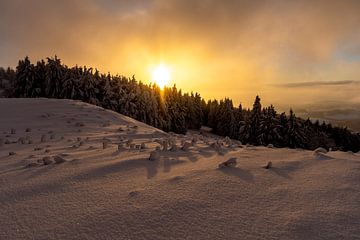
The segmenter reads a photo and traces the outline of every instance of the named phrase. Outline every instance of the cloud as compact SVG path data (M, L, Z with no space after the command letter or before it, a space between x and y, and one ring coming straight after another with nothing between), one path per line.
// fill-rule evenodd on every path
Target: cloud
M147 80L147 65L152 61L163 59L174 66L177 71L175 78L177 85L186 90L200 91L206 98L228 96L242 102L251 103L255 94L264 95L268 98L272 99L283 94L280 86L283 82L294 88L306 87L309 83L298 86L305 78L314 87L334 84L323 84L328 79L356 79L360 73L360 57L359 52L360 26L360 0L320 0L314 1L258 0L131 0L0 0L0 66L16 66L17 60L27 55L34 60L56 54L62 58L67 65L90 65L101 70L128 75L136 74L141 80ZM330 90L326 90L326 95L331 95ZM315 96L307 94L309 100Z
M119 41L120 45L129 38L143 39L145 43L154 47L161 45L165 42L183 42L184 40L201 43L213 51L213 55L224 57L239 56L245 56L251 61L268 62L276 57L280 66L290 62L294 62L306 65L318 61L329 60L339 44L350 42L358 42L355 36L360 34L358 27L360 20L358 12L360 8L360 2L351 0L339 1L294 1L272 0L261 1L241 0L228 0L224 1L210 0L152 0L119 1L111 0L102 1L96 0L59 1L51 0L44 1L38 0L3 0L0 4L0 27L7 44L17 48L29 49L36 48L40 50L54 47L50 45L63 45L65 49L75 45L80 48L94 42L105 41L110 38L120 37ZM95 49L85 49L90 53Z
M302 82L292 83L276 84L275 86L290 88L296 88L311 87L330 86L338 86L347 85L360 84L360 81L356 80L343 80L341 81L318 81Z

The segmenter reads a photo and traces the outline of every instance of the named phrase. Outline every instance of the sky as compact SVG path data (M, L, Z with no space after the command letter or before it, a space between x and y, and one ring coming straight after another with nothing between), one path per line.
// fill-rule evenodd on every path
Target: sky
M34 61L57 54L67 66L80 65L91 66L105 72L135 77L144 82L151 82L151 70L161 62L170 68L171 84L175 84L184 91L200 92L205 99L231 97L235 104L251 105L256 95L260 95L264 104L272 104L284 106L307 104L317 102L335 102L360 103L360 1L354 0L315 0L311 1L267 0L96 0L0 0L0 67L16 66L18 60L28 56Z

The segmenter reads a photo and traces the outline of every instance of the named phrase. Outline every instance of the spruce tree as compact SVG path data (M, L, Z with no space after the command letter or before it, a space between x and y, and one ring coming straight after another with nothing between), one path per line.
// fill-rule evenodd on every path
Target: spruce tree
M261 129L262 113L262 108L259 96L256 96L250 115L249 120L248 118L249 123L249 127L248 131L249 131L248 135L249 139L248 138L249 143L256 145L262 144L261 143L258 138L261 133Z
M221 100L220 103L218 115L217 127L216 128L216 133L223 136L230 136L231 134L231 125L234 120L233 119L233 104L231 100L227 98L224 99L226 100Z
M288 126L287 130L288 136L288 146L292 148L302 148L306 147L308 142L303 130L304 129L301 125L301 124L297 119L292 109L290 109L290 113L288 121Z
M244 125L245 125L244 119L244 115L241 103L238 108L233 110L233 116L232 120L231 125L230 137L234 139L240 139L240 128Z
M118 75L102 74L97 70L90 68L77 66L70 68L63 64L56 56L45 61L38 61L35 66L31 63L28 57L20 61L15 71L9 68L6 70L0 67L0 88L5 96L12 97L40 97L77 99L104 107L118 112L164 130L180 133L185 133L187 129L199 129L202 124L212 128L213 132L224 136L228 136L240 140L244 143L249 143L257 145L265 145L270 143L280 147L298 147L313 149L319 146L342 150L350 150L355 152L360 150L360 135L343 127L334 127L330 124L309 121L297 118L291 109L289 117L284 113L278 115L273 106L262 108L259 96L255 99L252 110L240 108L234 108L231 99L227 98L219 102L215 100L210 100L206 103L198 93L184 94L175 87L162 89L154 84L146 85L136 80L134 76L130 78Z

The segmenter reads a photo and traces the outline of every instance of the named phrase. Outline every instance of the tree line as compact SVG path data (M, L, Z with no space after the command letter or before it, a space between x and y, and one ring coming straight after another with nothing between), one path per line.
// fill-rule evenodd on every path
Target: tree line
M185 134L188 129L198 129L202 126L209 126L215 134L240 140L243 144L262 145L272 144L276 147L283 147L313 149L320 147L330 149L356 152L360 150L360 134L351 131L345 127L333 126L328 123L299 118L295 114L290 108L290 114L282 113L277 113L274 106L262 107L260 98L256 96L252 109L244 109L241 104L235 108L231 99L213 100L206 101L197 93L184 93L174 85L173 87L166 87L162 90L155 84L146 84L136 80L134 76L130 78L123 76L100 73L97 69L76 66L70 67L63 64L57 56L38 61L34 64L26 57L18 63L16 70L9 68L0 68L0 87L5 97L15 97L36 98L40 97L81 100L93 104L118 112L165 131Z

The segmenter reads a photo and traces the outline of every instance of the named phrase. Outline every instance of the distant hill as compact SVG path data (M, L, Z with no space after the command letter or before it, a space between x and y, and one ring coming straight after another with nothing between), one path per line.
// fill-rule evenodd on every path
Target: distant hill
M346 126L352 130L360 132L360 104L348 103L344 102L342 103L336 103L338 104L330 103L321 103L315 104L299 107L294 108L299 116L305 118L309 117L313 119L317 119L320 121L324 121L333 123L335 125L342 126Z

